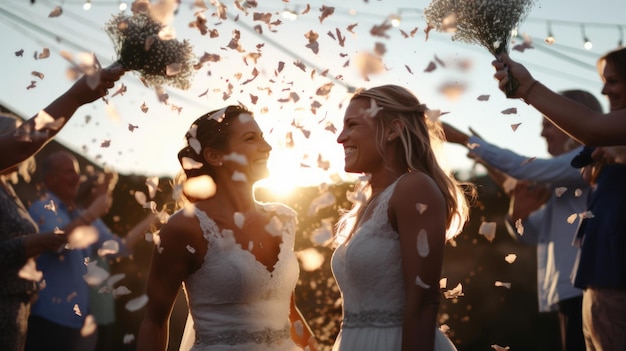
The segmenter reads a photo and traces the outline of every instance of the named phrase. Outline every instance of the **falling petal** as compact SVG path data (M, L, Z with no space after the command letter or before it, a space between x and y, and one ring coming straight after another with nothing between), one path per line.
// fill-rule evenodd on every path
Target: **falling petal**
M265 230L273 236L278 237L282 236L283 229L284 225L276 216L273 216L265 227Z
M594 218L596 216L590 211L586 211L582 213L581 212L580 216L583 220L584 219Z
M517 259L517 256L514 254L507 254L509 255L505 256L505 261L511 264Z
M300 265L301 269L308 272L312 272L320 269L325 260L324 255L320 251L315 248L310 247L297 252L297 256L300 261Z
M82 327L80 331L80 333L82 337L86 337L93 334L97 329L97 324L93 315L87 315L85 319Z
M247 181L247 178L245 174L241 172L237 171L234 171L232 177L230 178L234 181L238 181L245 182Z
M96 228L92 226L77 226L67 237L67 241L69 246L73 249L83 249L88 247L97 241L99 236L98 232Z
M200 176L191 178L186 181L183 186L183 192L187 195L193 198L198 199L207 199L211 197L215 194L216 188L215 183L211 177L207 175Z
M234 215L234 222L236 226L240 229L242 229L244 225L245 217L243 213L239 212L235 212Z
M427 232L423 229L421 229L417 237L417 248L418 254L422 257L427 257L429 253L430 247L429 249L428 237Z
M330 206L334 205L336 202L336 197L329 191L325 191L312 200L309 206L308 213L307 211L308 216L314 216L321 210Z
M127 345L133 343L135 341L135 337L134 334L125 334L123 337L123 344Z
M130 311L131 312L137 311L142 308L147 304L148 300L148 296L144 294L136 298L129 300L125 305L126 310Z
M428 205L421 203L417 203L416 206L416 208L420 215L421 214L422 214L427 210L428 206Z
M496 223L494 222L482 222L477 233L484 236L487 240L491 242L495 237L496 231Z
M151 177L148 177L145 182L146 187L147 186L149 194L149 196L152 200L156 195L156 192L158 188L159 182L159 178L155 176Z
M522 123L514 123L516 124L511 124L511 127L514 132L517 130Z
M57 17L59 17L63 12L61 6L57 6L49 13L48 17L52 18Z
M511 114L517 114L517 108L513 107L514 108L509 108L501 111L501 113L506 115Z
M508 289L512 288L511 287L511 283L507 282L496 281L495 284L496 287L504 287Z
M193 254L196 252L196 249L190 245L186 245L186 247L187 251Z
M431 286L423 282L421 278L418 276L416 276L415 283L416 285L421 287L425 289L429 289L430 287Z
M444 292L444 296L448 299L456 298L462 296L464 296L464 294L462 290L462 285L460 282L456 287L450 290L448 290Z
M445 278L441 278L439 282L439 288L441 289L445 289L447 286L447 278L443 277Z
M241 165L247 165L248 163L247 157L244 155L233 152L233 153L228 154L223 156L223 160L226 161L232 161Z
M82 313L79 306L77 305L79 304L74 304L73 309L74 313L78 316L82 316Z
M104 282L110 275L108 271L97 265L97 261L91 261L86 264L87 269L87 273L83 277L84 281L90 286L98 286Z
M144 192L139 191L135 191L134 196L138 204L143 206L147 201L147 197Z
M481 95L477 97L477 100L480 101L488 101L490 99L490 95Z
M555 195L558 197L560 197L567 191L567 187L557 187L555 190Z
M582 196L583 192L584 191L579 188L578 187L575 191L575 197L579 197Z
M37 266L35 261L32 257L26 260L26 264L22 267L18 273L18 276L23 279L35 282L40 282L43 277L43 273L37 270Z
M183 157L181 161L182 167L185 170L198 169L203 167L203 163L196 161L191 158L187 157Z
M44 205L44 209L48 210L54 213L55 214L57 213L55 204L53 200L49 200L51 201L45 204Z
M571 224L575 222L578 217L578 213L574 213L569 216L568 215L567 222L569 224Z
M523 235L524 233L524 228L523 223L521 219L517 219L515 222L515 225L516 231L519 235Z
M115 240L108 240L104 242L103 242L102 246L98 250L97 252L99 256L103 257L106 255L111 254L115 255L115 254L119 253L119 242Z
M503 347L499 345L495 344L494 344L490 347L497 351L506 351L510 350L510 347L508 346Z

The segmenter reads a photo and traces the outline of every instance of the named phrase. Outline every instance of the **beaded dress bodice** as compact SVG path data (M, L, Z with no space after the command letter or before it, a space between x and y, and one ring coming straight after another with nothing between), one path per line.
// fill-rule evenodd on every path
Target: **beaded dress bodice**
M207 345L234 345L252 343L269 345L276 341L289 337L288 321L291 295L295 287L299 272L298 262L293 250L295 231L295 215L291 209L278 204L264 204L263 209L269 213L274 213L279 217L289 219L279 222L282 239L278 259L271 273L262 263L258 262L253 254L236 243L232 231L219 229L215 222L199 209L195 209L195 214L199 221L204 237L208 242L208 249L201 267L184 281L191 315L193 319L195 332L195 345L193 349L206 349Z
M393 229L388 219L388 205L396 183L394 183L379 194L378 200L370 218L357 228L350 239L337 247L332 258L332 270L341 291L343 299L343 328L374 326L378 327L397 326L402 324L402 312L404 305L404 285L402 277L399 236L397 232Z

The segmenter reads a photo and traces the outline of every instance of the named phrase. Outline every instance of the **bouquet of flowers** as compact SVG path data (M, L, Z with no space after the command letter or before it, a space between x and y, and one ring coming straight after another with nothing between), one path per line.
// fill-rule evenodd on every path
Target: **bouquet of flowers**
M194 69L193 61L194 57L190 43L186 40L181 42L167 35L166 26L154 19L148 11L138 11L129 16L122 13L114 16L105 26L105 30L113 41L118 58L117 62L121 64L126 70L134 70L140 73L142 79L145 83L157 86L164 85L169 85L182 89L189 88Z
M453 32L452 39L471 44L477 44L484 47L497 58L500 54L508 52L512 32L526 17L535 0L433 0L424 11L424 15L427 20L429 27L441 32ZM507 89L507 95L511 94L517 90L518 83L510 77Z

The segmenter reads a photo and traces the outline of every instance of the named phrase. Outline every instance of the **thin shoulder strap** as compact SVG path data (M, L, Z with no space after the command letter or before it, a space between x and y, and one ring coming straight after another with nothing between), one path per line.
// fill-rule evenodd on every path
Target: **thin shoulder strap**
M198 218L202 232L203 232L203 237L211 244L219 235L219 229L217 225L214 220L209 217L205 212L201 210L196 207L194 211L195 216Z

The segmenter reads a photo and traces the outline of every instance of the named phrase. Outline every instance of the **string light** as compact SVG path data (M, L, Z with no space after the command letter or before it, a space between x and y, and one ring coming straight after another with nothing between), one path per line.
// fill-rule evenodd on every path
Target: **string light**
M86 0L86 1L83 5L83 10L87 11L91 9L92 6L91 1L92 0Z
M583 47L587 50L591 50L593 46L592 42L589 39L586 35L585 30L585 26L583 23L581 26L581 30L583 38L583 43L584 41Z
M120 11L125 11L127 8L127 3L124 1L120 0L119 3L118 7Z
M551 22L549 20L547 23L548 31L548 35L545 39L544 41L548 44L551 45L555 43L555 38L552 32Z
M393 27L397 27L400 25L401 21L401 16L398 14L391 14L389 17L390 22Z
M289 9L285 9L282 13L282 17L289 20L294 21L298 18L298 14L293 10Z

